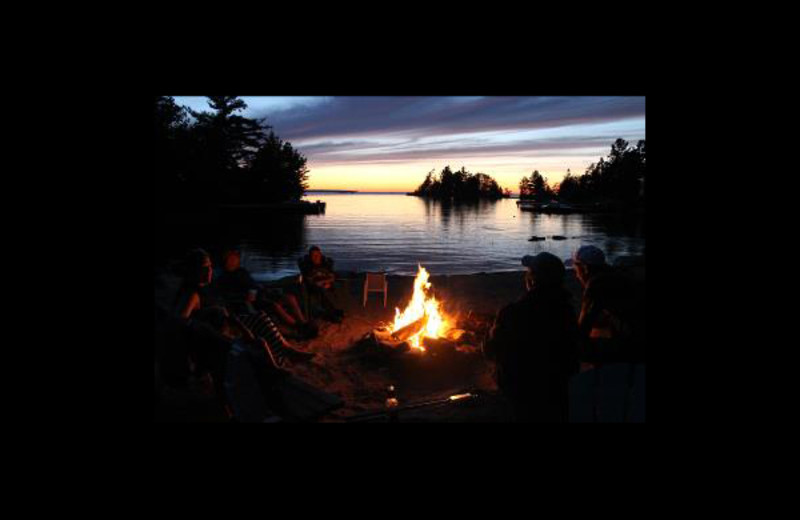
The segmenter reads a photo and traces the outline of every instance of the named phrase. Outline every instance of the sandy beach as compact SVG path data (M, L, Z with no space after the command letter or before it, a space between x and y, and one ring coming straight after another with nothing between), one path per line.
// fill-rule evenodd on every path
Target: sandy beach
M339 324L319 321L320 335L312 340L294 342L298 349L317 353L316 357L308 364L287 366L288 370L306 382L342 398L345 405L322 420L327 421L341 421L349 416L382 408L388 385L395 385L401 405L422 400L444 397L467 390L480 392L482 399L463 405L403 413L402 421L435 421L439 422L508 421L507 408L493 381L493 365L478 354L463 354L444 361L428 354L409 353L398 363L384 364L365 357L352 348L358 341L375 328L392 320L396 307L404 307L412 294L413 276L388 276L388 302L384 309L382 294L370 294L366 307L362 306L364 275L359 273L340 273L334 300L345 312L345 319ZM499 309L523 295L523 271L512 272L443 276L432 275L430 280L438 300L442 302L445 313L453 319L464 318L469 312L493 316ZM165 420L200 420L219 419L209 403L191 389L174 390L166 389L163 395L160 412ZM177 279L164 275L156 287L156 301L166 305L177 286ZM581 288L572 270L568 268L564 286L571 293L574 309L579 310ZM644 268L643 264L631 269L636 277L644 277ZM295 277L278 281L275 285L292 283Z

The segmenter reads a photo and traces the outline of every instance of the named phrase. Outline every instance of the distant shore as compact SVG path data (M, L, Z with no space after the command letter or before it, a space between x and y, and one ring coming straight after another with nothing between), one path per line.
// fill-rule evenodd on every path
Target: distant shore
M305 195L312 194L350 194L373 195L394 195L407 193L402 191L392 191L386 192L378 191L374 192L370 191L344 190L307 190Z
M323 189L319 189L317 190L306 190L305 194L306 193L329 193L334 194L338 193L349 194L359 193L358 191L354 190L335 190Z

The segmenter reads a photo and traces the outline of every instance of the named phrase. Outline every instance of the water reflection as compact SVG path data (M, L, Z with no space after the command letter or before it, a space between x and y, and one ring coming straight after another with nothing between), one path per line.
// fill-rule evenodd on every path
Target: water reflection
M307 246L305 216L297 214L260 214L219 212L164 215L156 224L156 263L162 263L181 258L186 251L195 247L201 247L209 252L216 263L226 247L240 248L243 252L243 264L254 273L260 273L263 280L275 277L273 273L286 272L289 259L300 257Z
M197 219L191 233L182 235L180 226L164 232L170 239L161 241L160 247L175 251L188 245L201 245L214 254L227 244L243 248L243 263L257 279L268 280L298 273L296 261L314 243L336 260L337 270L384 270L396 274L414 274L419 261L434 274L463 274L481 272L519 270L521 256L546 250L566 260L579 245L592 244L602 248L611 260L621 255L645 253L644 223L642 219L623 219L608 215L542 215L519 211L514 200L482 201L471 203L444 203L396 194L312 194L313 199L326 200L327 207L325 215L261 215L248 218L204 217ZM531 235L548 236L548 241L528 242ZM549 238L554 235L567 236L566 240L556 241Z

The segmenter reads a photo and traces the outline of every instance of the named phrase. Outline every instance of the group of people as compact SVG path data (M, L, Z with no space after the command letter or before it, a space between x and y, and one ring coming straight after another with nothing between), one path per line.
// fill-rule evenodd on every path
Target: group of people
M572 307L570 293L563 287L567 268L559 258L547 252L521 258L525 268L525 296L500 310L483 346L484 355L496 362L497 383L512 405L515 419L528 422L565 422L568 418L570 378L577 373L615 362L644 363L644 286L607 264L604 253L595 246L583 246L574 253L572 259L575 274L583 289L579 312ZM297 349L290 340L310 339L319 333L310 313L320 319L341 323L344 313L333 305L330 296L334 289L333 261L314 245L298 263L300 274L296 283L278 289L261 286L241 264L241 252L236 249L227 249L221 257L221 271L215 277L211 256L201 248L190 251L182 265L182 280L170 318L155 316L162 333L156 344L167 345L156 357L157 384L160 376L170 382L186 381L191 373L203 375L224 403L226 399L224 384L228 359L234 342L245 348L250 363L263 382L276 379L285 363L307 363L315 354Z
M583 289L580 310L577 314L570 302L570 295L564 287L565 265L558 257L546 252L522 258L522 263L527 269L525 276L526 293L520 300L500 310L483 346L484 355L496 361L496 374L498 385L511 403L516 420L527 422L567 422L569 406L569 380L575 374L615 362L644 363L644 286L606 263L604 252L595 246L583 246L573 253L572 260L575 274Z
M189 252L180 267L181 281L170 316L157 317L158 343L165 346L157 356L157 376L162 376L169 382L181 384L193 373L201 375L212 385L216 394L227 405L224 384L228 359L234 342L244 347L254 370L258 371L261 381L281 373L285 363L306 363L314 357L313 353L298 350L290 340L310 339L318 335L318 327L308 313L312 313L322 319L340 323L344 312L335 308L330 299L334 281L333 260L324 256L319 247L314 246L298 263L301 273L296 283L281 288L261 286L241 264L241 252L234 248L226 249L221 256L222 270L215 276L211 257L204 249L196 249Z

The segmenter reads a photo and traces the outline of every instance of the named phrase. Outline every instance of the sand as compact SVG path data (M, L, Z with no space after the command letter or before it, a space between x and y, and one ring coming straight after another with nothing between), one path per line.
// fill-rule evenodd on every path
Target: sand
M443 397L468 390L480 393L481 399L462 406L451 406L401 414L402 421L468 422L473 421L505 421L509 419L507 407L493 380L493 364L478 355L462 355L444 360L427 354L408 354L397 362L382 364L354 352L352 346L373 329L392 320L395 306L404 307L411 296L413 277L390 276L388 303L384 309L382 294L371 293L366 306L362 305L364 275L357 273L341 273L334 299L337 306L346 311L342 324L319 321L320 335L312 340L293 343L301 350L314 352L318 355L309 363L287 367L289 371L311 384L341 397L345 403L344 407L326 417L322 421L343 421L349 416L383 408L386 396L386 387L394 384L401 405L427 399ZM523 295L523 271L514 272L443 276L432 275L430 282L447 315L456 318L470 312L493 315L502 307ZM568 269L565 286L572 295L575 309L579 308L581 289L572 269ZM162 278L156 289L156 300L170 301L168 297L177 280ZM186 418L186 412L178 412L181 417Z

